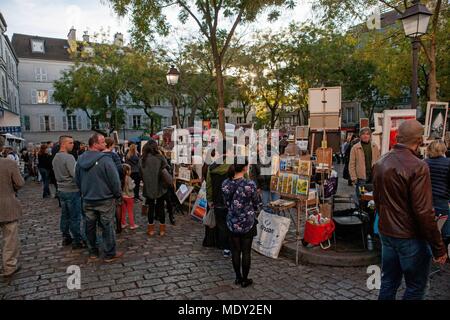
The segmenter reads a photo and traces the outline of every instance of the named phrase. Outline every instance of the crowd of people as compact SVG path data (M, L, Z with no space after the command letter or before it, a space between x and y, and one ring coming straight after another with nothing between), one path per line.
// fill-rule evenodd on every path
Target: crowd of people
M124 152L118 152L113 139L97 133L90 137L86 150L76 145L71 136L61 136L57 144L42 144L37 153L33 150L27 159L33 163L37 157L37 167L42 181L44 198L51 196L49 186L54 178L61 207L60 226L63 246L71 245L74 250L88 248L90 260L99 260L102 245L105 262L112 262L122 257L124 253L116 248L116 234L124 228L138 229L134 216L134 204L142 201L142 211L148 218L146 234L152 238L157 232L156 221L159 221L159 236L166 235L166 212L174 225L174 210L181 210L172 181L166 177L172 175L171 163L160 150L157 141L150 139L144 146L140 155L136 145L132 145ZM362 128L358 135L348 139L341 150L345 161L344 175L355 188L355 199L359 199L361 187L372 185L376 209L379 215L379 231L382 250L382 282L379 299L394 299L402 278L406 281L405 299L423 299L432 261L443 264L447 261L447 247L450 241L450 221L446 222L442 230L438 230L436 220L449 215L450 159L445 156L447 145L439 139L428 145L427 160L419 159L418 152L423 143L423 126L415 120L404 122L398 129L398 144L387 154L380 156L380 150L372 140L370 128ZM211 165L204 164L202 177L206 180L206 194L208 206L215 216L215 228L205 227L203 246L223 249L223 256L231 259L236 276L235 284L246 287L253 283L250 274L252 239L257 234L258 214L261 209L270 210L268 204L280 196L270 191L270 176L260 174L268 166L259 162L249 165L247 160L235 158L234 163L225 163L232 151L223 142L223 150L215 150L214 161ZM0 224L5 231L4 270L7 275L17 271L18 241L17 221L20 215L20 207L14 194L24 183L13 157L8 153L0 166L1 191L0 208L10 208L8 215L0 213ZM295 142L284 137L280 143L284 154L295 155L299 152ZM102 238L97 239L99 230Z

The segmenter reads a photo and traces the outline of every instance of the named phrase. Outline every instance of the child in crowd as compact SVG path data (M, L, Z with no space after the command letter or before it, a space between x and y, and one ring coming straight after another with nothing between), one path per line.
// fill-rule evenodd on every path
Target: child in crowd
M135 184L131 176L131 166L127 164L123 164L123 170L124 174L122 180L122 206L121 219L122 229L127 227L126 220L126 214L128 210L128 216L130 224L130 229L133 230L139 227L135 224L133 211L134 205L134 190Z

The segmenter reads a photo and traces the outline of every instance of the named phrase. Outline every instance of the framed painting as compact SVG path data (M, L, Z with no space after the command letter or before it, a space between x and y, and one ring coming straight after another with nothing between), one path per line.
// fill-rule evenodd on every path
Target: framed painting
M428 102L426 115L425 122L425 136L427 140L444 139L445 137L448 113L448 103L442 102Z
M296 140L305 140L309 138L309 126L297 126L296 129Z
M397 144L396 138L397 138L398 127L405 121L409 120L416 119L416 109L405 109L403 110L385 110L383 117L383 125L382 144L381 153L382 155L390 151L395 144Z

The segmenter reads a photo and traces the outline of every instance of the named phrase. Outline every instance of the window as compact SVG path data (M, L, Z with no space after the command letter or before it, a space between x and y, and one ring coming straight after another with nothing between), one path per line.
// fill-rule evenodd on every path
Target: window
M42 116L40 116L40 130L43 131L54 131L55 129L55 118L54 116L44 115Z
M133 115L132 122L133 120L132 125L133 123L133 129L139 129L141 126L141 116L139 115Z
M26 131L30 131L30 116L25 115L23 119L24 121L24 130Z
M100 128L99 122L99 118L96 116L91 116L90 123L90 128L92 129L96 129Z
M355 121L354 112L354 108L352 107L348 107L350 108L346 108L346 121L347 123L351 123Z
M38 81L47 81L47 74L46 70L40 67L36 67L35 70L35 80Z
M37 90L37 104L45 104L49 103L48 91L46 90Z
M2 76L2 90L3 98L4 100L8 100L7 91L5 76L3 74Z
M77 130L77 117L74 115L69 115L67 116L68 124L68 130Z
M32 40L31 43L31 48L33 53L44 53L44 41L42 40Z

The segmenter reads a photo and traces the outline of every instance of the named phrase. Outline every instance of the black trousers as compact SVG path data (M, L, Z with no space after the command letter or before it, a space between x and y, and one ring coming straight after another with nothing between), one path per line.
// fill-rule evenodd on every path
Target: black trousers
M135 173L131 173L131 177L135 184L134 193L135 200L140 198L139 193L140 187L141 177L139 172L133 172Z
M148 206L148 223L150 224L154 224L155 216L157 217L161 224L165 224L164 202L164 196L161 197L157 199L154 199L146 198L146 203Z
M214 212L216 221L216 229L218 242L217 245L219 249L228 250L230 250L230 233L227 226L226 221L226 217L228 212L227 208L214 208Z

